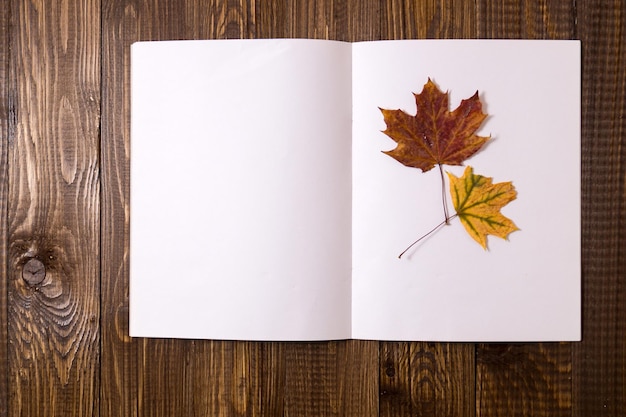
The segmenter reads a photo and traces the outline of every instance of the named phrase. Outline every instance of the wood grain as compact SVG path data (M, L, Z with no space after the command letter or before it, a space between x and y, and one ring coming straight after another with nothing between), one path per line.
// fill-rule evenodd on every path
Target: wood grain
M99 323L100 319L99 268L99 176L98 153L100 106L100 33L99 28L100 4L98 0L54 2L12 0L10 34L11 50L9 94L15 109L15 127L9 142L8 190L9 212L14 214L9 219L8 333L9 363L9 415L47 416L51 415L84 416L97 412L99 396ZM22 269L33 259L37 259L45 268L45 277L40 284L30 283L22 278Z
M482 416L502 415L513 416L571 416L572 398L571 371L571 348L569 344L545 344L480 344L477 350L476 361L477 415Z
M287 19L286 32L287 37L318 39L323 39L346 40L348 36L347 24L348 18L348 9L346 1L326 0L313 0L305 2L293 2L288 10L291 12L286 15Z
M411 372L413 376L412 389L412 397L413 411L416 415L427 416L472 417L475 413L475 377L474 348L473 344L431 343L411 343L410 362Z
M13 112L8 96L9 66L9 23L8 6L4 5L4 9L0 15L0 150L0 283L3 283L0 287L0 340L8 340L8 321L7 317L8 303L7 283L8 279L7 251L8 245L8 167L9 121ZM9 365L8 360L7 343L0 343L0 417L6 417L9 411L8 384Z
M348 36L347 40L352 42L378 40L382 39L381 36L382 21L381 17L381 10L383 6L380 1L374 0L347 0L347 24Z
M582 122L583 143L582 148L582 202L583 220L582 224L583 312L583 343L574 345L573 374L574 416L623 416L626 409L626 244L626 154L626 5L622 0L608 1L585 1L578 4L578 35L583 39Z
M150 3L118 0L104 1L103 44L107 53L103 66L103 100L108 111L102 111L105 124L101 148L103 171L103 240L102 247L103 273L107 278L102 287L103 295L102 309L111 319L103 324L102 375L103 385L101 414L113 416L141 415L160 416L185 415L203 416L259 415L261 386L257 379L261 348L259 344L230 342L171 340L151 340L133 341L128 336L128 307L129 153L129 46L133 41L158 39L235 38L252 36L256 14L248 2L181 2L155 1Z
M130 338L128 325L129 289L129 228L130 216L128 168L130 155L129 86L128 69L130 65L129 44L138 38L137 9L133 2L123 3L105 0L102 4L102 64L102 96L100 155L101 173L101 269L101 365L100 415L115 417L127 416L138 417L138 393L137 370L138 343Z
M197 416L262 416L261 387L259 380L261 364L261 352L259 344L250 342L154 340L145 339L142 344L142 354L143 362L140 366L139 385L140 398L138 414L148 416L170 416L174 415Z
M371 342L328 342L285 344L278 349L279 354L276 359L285 371L284 416L327 415L331 416L354 415L371 416L376 415L375 386L363 386L363 377L376 375L377 346ZM288 13L281 14L285 19L280 32L285 37L299 37L323 39L344 40L349 39L348 21L353 12L354 3L329 0L316 0L308 2L294 2ZM367 21L362 26L373 27L377 24ZM275 22L275 28L281 27L280 22ZM371 19L376 16L369 15L365 18ZM280 5L274 8L280 10Z
M262 354L262 380L261 393L262 405L261 409L264 415L273 416L284 416L285 396L286 372L284 357L284 343L276 342L269 342L261 344Z
M428 1L395 0L382 3L386 4L384 11L384 22L386 37L390 39L457 38L476 38L476 6L474 1L466 0L455 0L444 2Z
M558 416L571 414L571 344L497 345L479 344L476 351L477 415L484 416L505 414L513 416ZM556 39L572 39L575 32L575 11L573 2L554 0L531 1L527 0L517 1L507 0L496 2L482 0L477 2L478 36L490 38Z
M415 342L380 342L380 416L405 416L409 415L430 416L447 416L472 417L475 411L474 360L474 346L470 344L462 344Z
M184 376L185 385L182 391L183 405L169 410L170 415L182 412L186 415L195 416L261 416L264 405L262 401L261 385L260 381L263 361L262 356L261 344L254 342L209 341L188 341L185 345L185 354L186 358ZM172 393L177 393L176 400L180 393L173 389ZM152 412L143 415L154 415Z
M173 416L379 416L622 416L626 411L626 165L626 4L621 0L420 0L317 0L305 1L279 0L9 0L0 7L0 267L0 335L8 343L0 343L0 416ZM138 40L240 38L305 37L356 41L413 38L484 38L581 39L583 48L582 123L583 342L571 344L457 344L410 342L342 341L311 343L283 343L134 339L128 337L129 189L129 45Z
M474 350L472 344L395 343L383 342L380 348L380 416L393 416L417 415L424 416L473 416L475 410L474 379ZM417 2L402 0L387 1L382 11L382 37L390 39L421 38L473 38L476 34L476 7L473 1L461 0L446 2Z
M477 0L477 10L478 36L488 38L552 39L573 39L575 34L576 2L565 0L503 0L499 1Z
M352 340L340 342L338 348L337 367L341 372L337 388L339 392L339 416L357 416L370 417L377 416L379 410L378 401L379 397L378 380L379 342L375 341Z
M337 371L335 367L337 342L313 342L311 343L293 343L285 346L285 367L287 371L285 379L285 405L284 416L292 417L317 414L328 416L338 416L338 400L335 388L337 384Z
M379 365L380 369L379 374L379 416L384 417L401 416L412 415L411 382L412 382L410 366L410 343L406 342L380 342Z
M335 341L331 342L320 342L283 344L285 361L284 416L291 416L343 416L350 415L368 417L377 415L377 393L371 381L376 380L377 352L377 343L361 341Z

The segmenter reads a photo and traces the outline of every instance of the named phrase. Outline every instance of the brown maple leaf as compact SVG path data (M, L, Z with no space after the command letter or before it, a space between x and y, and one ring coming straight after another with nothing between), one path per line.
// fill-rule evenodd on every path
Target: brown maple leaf
M471 98L462 100L460 104L453 112L449 112L448 93L442 93L434 83L429 78L420 94L414 94L417 108L415 116L410 115L401 110L391 110L381 109L387 128L383 132L397 143L397 147L392 150L383 152L407 166L419 168L424 172L428 171L438 164L460 165L479 150L490 137L478 137L475 133L487 115L482 112L482 106L477 91Z

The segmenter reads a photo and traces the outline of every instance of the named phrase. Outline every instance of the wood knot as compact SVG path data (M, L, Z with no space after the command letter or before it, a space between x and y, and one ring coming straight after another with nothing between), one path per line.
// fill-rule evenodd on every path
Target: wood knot
M394 377L396 373L394 365L394 363L391 359L387 359L384 364L385 372L385 373L388 377L392 378Z
M34 286L40 284L44 279L46 275L46 269L44 264L39 260L35 258L30 258L24 265L22 271L22 277L30 286Z

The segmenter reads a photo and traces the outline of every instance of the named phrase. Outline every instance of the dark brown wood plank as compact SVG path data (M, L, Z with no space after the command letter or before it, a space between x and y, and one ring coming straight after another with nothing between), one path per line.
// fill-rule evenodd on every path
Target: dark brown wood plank
M371 417L378 416L379 409L378 404L379 397L378 374L379 352L379 341L350 340L340 343L338 350L338 370L342 372L338 380L338 394L340 401L338 416L348 416Z
M285 343L277 342L269 342L261 344L262 352L262 371L263 376L261 390L261 409L264 415L273 416L284 416L286 372L284 351Z
M260 385L258 379L260 362L258 344L250 342L213 341L203 340L191 341L142 339L142 361L139 382L139 392L150 397L149 401L140 401L138 415L145 416L187 415L192 416L260 416Z
M138 38L137 9L133 2L102 1L102 98L100 154L101 166L101 237L101 370L100 415L115 417L138 416L137 355L138 344L129 337L128 319L129 237L129 148L129 92L130 88L128 73L130 62L129 44Z
M345 6L345 2L330 0L310 0L312 1L291 2L287 19L288 37L316 39L322 39L345 40L347 35L347 15Z
M474 346L469 344L425 343L394 343L386 342L381 344L380 357L380 404L381 416L429 415L470 416L474 415ZM382 20L382 37L390 39L421 38L476 38L476 7L473 1L459 0L448 2L395 0L383 3Z
M259 403L258 412L263 416L283 416L285 411L286 358L285 354L288 344L279 342L269 342L263 343L259 342L253 344L257 350L258 364L255 376L258 387ZM285 0L269 0L254 3L255 24L253 38L284 38L289 36L288 21L289 7Z
M189 372L188 349L189 343L178 340L164 340L142 339L140 353L141 363L137 364L139 374L138 383L139 398L138 411L138 416L156 416L191 415L191 396L194 391L190 391L190 385L187 377ZM212 393L205 393L210 397Z
M571 344L544 344L510 345L501 345L478 345L476 358L477 366L476 376L477 416L501 415L532 416L571 415ZM477 2L477 14L478 36L488 38L572 39L575 33L575 15L574 5L571 1L547 0L538 1L522 0L507 0L496 2L481 0Z
M347 0L348 38L346 39L352 42L379 40L381 39L381 2L377 0Z
M284 416L316 415L357 416L373 416L377 414L377 362L378 350L376 342L358 341L339 341L335 342L295 343L280 344L275 359L284 371ZM278 32L281 36L341 40L349 40L353 29L361 33L376 33L378 25L377 17L374 10L361 9L359 14L354 10L359 7L369 6L372 2L360 5L355 2L324 0L288 3L287 11L277 15L286 17L284 29ZM262 28L258 28L257 33L262 34ZM282 10L279 6L276 10Z
M8 237L8 170L7 157L10 140L9 133L9 120L13 112L9 98L8 90L9 76L9 62L10 58L9 49L9 5L5 2L2 6L2 11L0 15L0 340L8 340L7 318L8 300L7 290L8 286L8 270L7 259ZM8 376L9 372L8 361L7 343L0 343L0 416L4 417L8 415Z
M262 352L261 344L257 342L234 342L233 361L234 366L231 379L232 389L232 402L234 411L233 415L240 416L263 416L266 399L262 397L262 390L265 384L260 380L266 376L262 371L268 368L261 368L264 363L262 356Z
M312 342L283 344L285 360L285 393L284 416L320 415L327 416L352 416L373 417L378 415L376 381L378 343L369 341L335 341L331 342Z
M412 410L412 404L411 391L412 381L410 369L410 343L406 342L380 342L379 347L379 413L380 417L388 417L413 415Z
M583 182L582 186L583 296L583 342L574 346L573 373L574 416L623 416L626 412L626 172L626 5L622 0L603 1L577 1L578 21L578 36L582 39L583 62L582 103L582 168Z
M477 364L476 379L477 407L479 416L570 416L572 402L571 393L571 348L569 343L551 344L541 344L483 344L478 347L476 358Z
M412 379L411 394L413 411L416 415L425 416L469 417L474 415L475 383L474 344L428 343L412 343L410 347L410 364Z
M333 389L337 386L336 351L338 342L312 342L310 343L295 343L287 345L285 349L286 364L284 416L289 417L312 415L338 416L337 392Z
M443 2L437 1L426 1L394 0L392 1L384 2L386 6L383 21L384 27L383 31L388 39L413 39L436 38L476 38L476 7L474 1L464 0L456 0Z
M274 0L270 1L255 2L255 25L254 38L283 38L287 37L288 30L287 27L287 21L288 9L286 1Z
M150 397L150 401L140 400L138 416L169 416L174 415L197 416L262 416L261 389L260 377L261 356L260 343L251 342L214 341L204 340L190 341L143 339L141 356L143 360L139 383L139 392Z
M10 38L11 50L9 95L15 107L15 128L9 148L8 190L10 219L9 224L8 330L10 394L9 415L47 416L52 415L81 416L97 414L99 395L99 167L98 152L100 101L100 1L94 0L56 2L12 0L10 4Z
M477 21L479 37L492 38L550 39L572 39L575 32L575 2L568 0L505 0L499 1L477 0L478 17Z
M431 416L454 416L465 417L474 415L474 397L475 393L474 378L474 344L465 344L410 342L380 342L380 416L404 416L408 415Z
M261 386L259 382L260 354L260 344L251 342L201 341L153 340L143 339L142 344L143 371L140 376L139 391L151 396L151 401L139 401L139 415L191 415L195 416L234 415L256 416L261 415Z
M103 264L103 323L102 378L106 383L101 392L101 414L118 416L135 415L165 416L178 415L211 416L216 415L259 415L261 405L259 376L261 347L259 343L147 339L131 341L128 337L128 306L129 154L129 44L138 40L197 39L251 37L254 32L256 13L249 1L185 1L177 2L161 1L141 2L118 0L106 0L103 6L103 43L107 56L103 63L103 97L106 108L102 115L106 125L102 135L103 187Z

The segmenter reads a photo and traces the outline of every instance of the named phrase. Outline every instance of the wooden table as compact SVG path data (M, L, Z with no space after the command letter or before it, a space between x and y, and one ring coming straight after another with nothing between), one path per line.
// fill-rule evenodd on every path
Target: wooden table
M2 283L0 297L0 351L0 407L0 416L427 416L624 416L626 411L626 5L623 0L511 0L395 1L187 0L5 0L0 13L0 258ZM351 41L412 38L518 38L581 39L583 51L582 108L582 197L583 343L499 344L399 343L371 341L340 341L313 343L271 343L130 339L128 333L129 123L129 45L137 40L236 38L266 38L271 37L308 37ZM546 207L546 216L557 216L569 207Z

